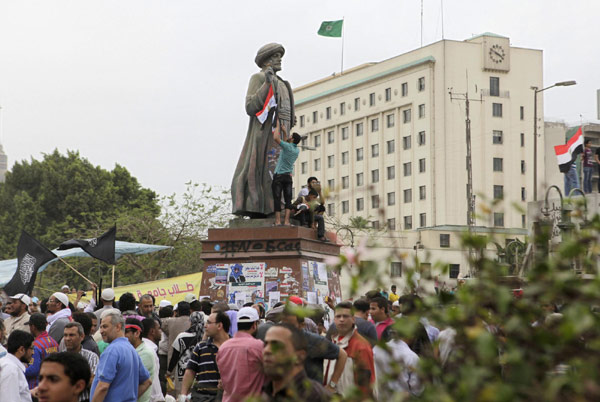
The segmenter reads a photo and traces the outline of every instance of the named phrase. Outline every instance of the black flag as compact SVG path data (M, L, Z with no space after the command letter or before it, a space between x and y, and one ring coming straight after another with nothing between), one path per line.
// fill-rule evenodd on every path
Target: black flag
M99 237L86 240L72 239L62 243L58 248L60 250L64 250L79 247L91 256L112 265L115 265L115 250L116 230L116 226L113 226L109 231Z
M20 293L31 295L35 281L38 269L51 260L58 257L26 232L22 231L20 239L17 248L17 256L18 264L16 272L8 283L3 287L8 296Z

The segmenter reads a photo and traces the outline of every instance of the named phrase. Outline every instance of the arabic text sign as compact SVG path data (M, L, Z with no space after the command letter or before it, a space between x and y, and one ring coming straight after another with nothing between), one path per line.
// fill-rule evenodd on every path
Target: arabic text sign
M129 292L133 294L137 300L144 294L152 294L156 300L156 306L162 300L168 300L174 305L185 298L188 293L194 294L197 298L199 296L200 286L201 285L202 273L195 273L156 281L148 282L125 286L118 287L114 288L116 300L124 293Z

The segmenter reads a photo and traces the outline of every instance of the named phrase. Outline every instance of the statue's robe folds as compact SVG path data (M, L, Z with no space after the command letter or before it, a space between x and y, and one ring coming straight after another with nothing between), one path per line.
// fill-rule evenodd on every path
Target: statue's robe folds
M273 174L281 148L273 141L272 126L272 119L270 118L262 125L258 120L255 114L263 109L268 91L268 86L263 86L266 80L264 72L258 72L251 77L247 92L245 106L246 112L249 116L249 125L245 142L236 168L231 187L232 199L232 213L241 216L248 216L252 218L262 218L274 213L274 207L271 187ZM289 83L277 76L277 80L274 86L278 107L278 117L289 133L294 121L294 105L292 89Z

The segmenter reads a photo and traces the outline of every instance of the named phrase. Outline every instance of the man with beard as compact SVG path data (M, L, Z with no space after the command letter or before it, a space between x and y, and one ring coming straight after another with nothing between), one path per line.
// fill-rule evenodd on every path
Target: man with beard
M14 330L8 338L6 347L8 352L6 356L0 359L0 381L1 399L6 401L17 402L31 402L32 400L27 380L25 376L25 364L29 363L33 354L33 343L34 339L32 335L24 331L18 330Z
M6 309L10 316L5 322L6 329L8 336L14 330L18 329L29 333L29 327L27 323L30 316L28 312L28 308L31 301L30 297L22 293L20 293L9 297Z
M71 321L71 311L69 308L69 303L67 295L61 292L56 292L48 299L47 306L47 311L51 314L47 317L48 325L47 332L59 345L62 338L66 324Z

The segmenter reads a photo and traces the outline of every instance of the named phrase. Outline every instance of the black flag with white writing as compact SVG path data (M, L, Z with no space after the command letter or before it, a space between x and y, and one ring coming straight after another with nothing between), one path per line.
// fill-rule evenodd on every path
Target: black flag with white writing
M26 232L22 231L20 239L17 248L17 270L9 282L4 286L4 290L9 296L21 293L31 295L34 285L38 269L44 264L58 257Z
M112 265L115 265L115 250L116 230L116 226L113 226L110 230L99 237L85 240L77 239L72 239L62 243L58 248L60 250L64 250L79 247L91 256Z

